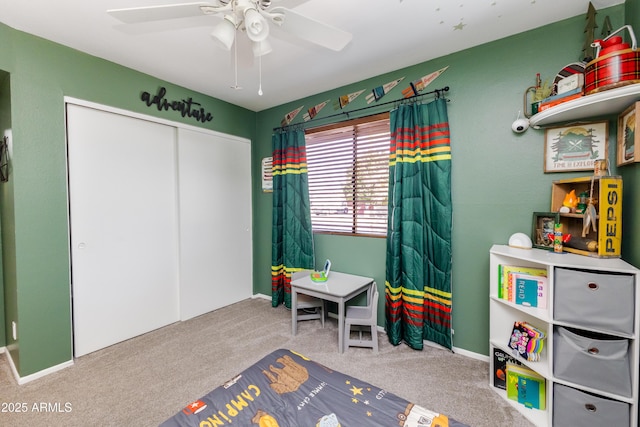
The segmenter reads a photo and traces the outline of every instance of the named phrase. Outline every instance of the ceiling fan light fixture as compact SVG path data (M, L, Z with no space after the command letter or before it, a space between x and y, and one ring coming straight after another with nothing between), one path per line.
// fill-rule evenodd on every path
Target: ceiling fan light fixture
M244 12L244 20L246 32L249 39L255 42L261 42L265 40L268 36L269 30L268 24L266 20L256 9L252 8L247 8Z
M235 18L231 15L225 15L225 16L222 22L215 26L211 34L212 38L223 48L226 50L230 50L235 38L236 26L235 22Z
M260 57L272 52L272 47L268 40L264 39L266 40L264 40L260 42L254 42L252 43L252 47L253 53L255 57Z

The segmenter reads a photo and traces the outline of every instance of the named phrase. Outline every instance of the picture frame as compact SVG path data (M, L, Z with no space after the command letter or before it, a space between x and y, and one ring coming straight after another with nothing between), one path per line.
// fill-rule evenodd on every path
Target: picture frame
M618 117L616 160L617 167L637 162L640 162L640 136L634 132L640 125L640 100L626 108Z
M608 121L595 122L550 128L545 129L544 162L544 173L580 171L593 171L595 160L607 160L608 144Z
M536 248L549 250L553 250L554 239L549 237L549 234L553 235L555 224L560 222L560 214L557 212L533 212L532 231L531 238L533 247Z

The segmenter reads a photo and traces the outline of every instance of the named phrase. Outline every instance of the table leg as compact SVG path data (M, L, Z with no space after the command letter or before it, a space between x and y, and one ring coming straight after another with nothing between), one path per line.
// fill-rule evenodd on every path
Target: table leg
M338 334L339 344L338 342L339 353L343 353L344 335L344 321L345 303L342 298L338 303Z
M296 336L297 332L297 308L296 310L297 304L297 293L292 286L291 291L291 304L292 326L292 335Z

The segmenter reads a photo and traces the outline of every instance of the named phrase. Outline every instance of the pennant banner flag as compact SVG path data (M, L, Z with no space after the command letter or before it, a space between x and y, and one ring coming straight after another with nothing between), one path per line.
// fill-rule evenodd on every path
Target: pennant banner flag
M404 97L407 98L418 95L422 91L432 82L444 72L450 66L448 66L439 70L426 75L419 79L411 82L409 87L405 88L402 92Z
M309 109L308 112L303 115L303 117L304 121L308 121L312 119L319 113L322 108L328 104L329 100L327 100Z
M347 105L354 100L365 91L364 89L359 91L355 92L339 97L337 101L335 102L334 103L334 108L335 110L344 108Z
M281 126L286 126L290 124L295 118L301 110L302 110L303 106L300 106L300 107L292 111L285 115L285 116L281 122Z
M368 105L369 104L374 101L378 101L380 99L398 85L404 78L404 77L395 80L390 82L382 86L377 87L373 89L371 93L366 97Z

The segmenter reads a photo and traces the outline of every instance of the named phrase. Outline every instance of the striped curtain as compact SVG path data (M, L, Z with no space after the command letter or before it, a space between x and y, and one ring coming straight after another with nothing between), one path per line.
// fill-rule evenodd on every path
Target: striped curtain
M423 340L429 340L451 349L451 229L452 225L450 136L446 100L441 98L430 103L403 105L390 113L391 141L389 179L388 232L387 239L385 325L390 342L395 345L404 340L413 349L423 349Z
M308 189L308 177L304 130L290 130L285 132L274 134L272 138L273 150L273 203L272 228L272 306L275 307L284 302L287 309L291 307L291 290L290 285L292 273L302 269L314 269L313 240Z

